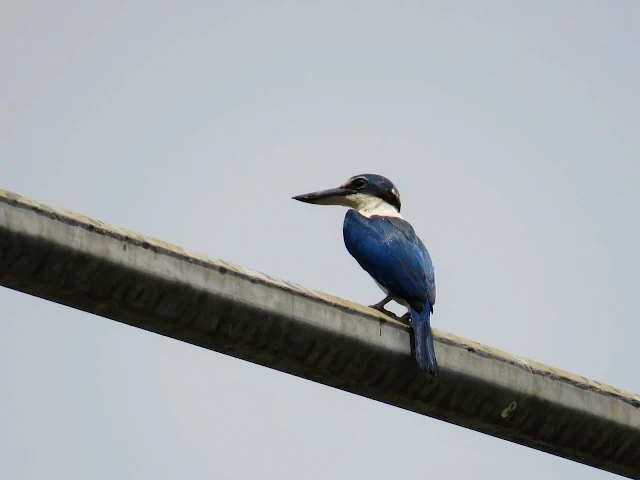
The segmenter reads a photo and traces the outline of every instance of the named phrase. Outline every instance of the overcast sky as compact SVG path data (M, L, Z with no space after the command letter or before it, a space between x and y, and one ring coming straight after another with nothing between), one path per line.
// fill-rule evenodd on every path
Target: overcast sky
M403 212L430 249L436 268L438 299L432 324L437 328L635 392L640 392L638 297L640 262L640 92L640 3L635 1L331 2L105 1L101 2L5 0L0 11L0 187L366 305L379 301L381 292L344 249L341 232L343 208L309 206L290 200L292 195L335 186L357 173L380 173L394 180L403 198ZM5 289L0 289L0 477L8 479L358 479L606 479L614 476L595 469Z

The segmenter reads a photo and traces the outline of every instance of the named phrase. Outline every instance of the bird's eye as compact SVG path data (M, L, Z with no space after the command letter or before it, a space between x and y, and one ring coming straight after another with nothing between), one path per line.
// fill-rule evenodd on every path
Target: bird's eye
M365 178L360 177L355 179L351 182L351 187L356 190L360 190L367 186L368 182Z

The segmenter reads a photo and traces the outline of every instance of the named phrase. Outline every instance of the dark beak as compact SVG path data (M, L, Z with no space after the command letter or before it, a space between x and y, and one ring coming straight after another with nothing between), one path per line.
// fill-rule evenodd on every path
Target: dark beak
M341 187L320 191L300 195L292 197L295 200L307 203L325 205L338 205L342 203L345 196L355 193L352 189Z

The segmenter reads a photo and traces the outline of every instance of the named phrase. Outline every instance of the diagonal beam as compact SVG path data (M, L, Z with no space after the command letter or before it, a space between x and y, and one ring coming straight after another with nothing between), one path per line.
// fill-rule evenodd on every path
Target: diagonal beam
M366 307L311 290L66 211L59 210L0 189L0 285L337 388L632 478L640 478L640 397L594 381L521 358L449 334L435 332L441 375L437 380L419 371L410 355L410 333L407 327Z

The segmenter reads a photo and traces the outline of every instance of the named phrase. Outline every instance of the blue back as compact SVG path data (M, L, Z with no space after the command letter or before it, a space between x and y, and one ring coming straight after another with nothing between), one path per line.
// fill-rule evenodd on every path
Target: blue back
M409 223L401 218L374 216L368 218L351 209L346 214L343 226L343 233L345 245L349 252L368 273L394 297L402 298L419 313L423 310L428 301L431 312L435 302L436 294L434 268L428 251Z

